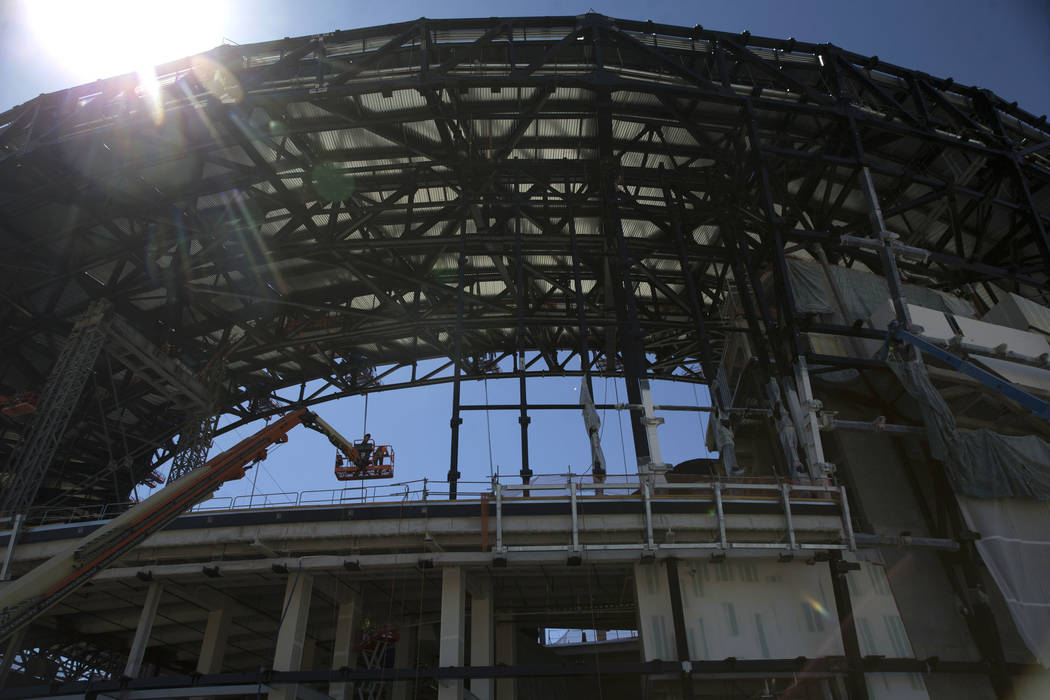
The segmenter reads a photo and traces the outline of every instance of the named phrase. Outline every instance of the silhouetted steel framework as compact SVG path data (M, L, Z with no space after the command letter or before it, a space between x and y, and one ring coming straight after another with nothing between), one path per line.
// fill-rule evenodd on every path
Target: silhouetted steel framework
M470 377L469 357L514 358L514 375L521 378L522 477L528 479L526 376L624 373L634 405L648 376L707 382L713 377L727 329L717 313L727 293L739 293L764 376L790 375L795 357L862 367L863 360L812 355L806 331L878 337L881 331L813 325L795 312L785 260L794 251L824 252L835 263L883 271L868 208L878 203L899 254L902 277L991 302L994 283L1032 298L1046 293L1050 263L1050 138L1045 121L984 90L852 54L835 46L588 16L579 17L428 20L215 50L163 66L159 105L128 75L39 97L0 116L0 249L8 262L0 288L0 389L42 389L75 319L98 297L110 300L114 313L195 374L216 361L227 371L214 407L241 417L228 428L289 406L273 392L300 385L297 405L400 386L378 380L420 360L442 358L441 369L413 373L412 386ZM172 455L180 430L201 418L117 357L102 353L37 494L38 505L112 502ZM4 417L3 462L33 419ZM645 430L637 411L632 422L639 463L650 459ZM457 434L460 409L457 390L451 425ZM448 475L459 474L454 450Z

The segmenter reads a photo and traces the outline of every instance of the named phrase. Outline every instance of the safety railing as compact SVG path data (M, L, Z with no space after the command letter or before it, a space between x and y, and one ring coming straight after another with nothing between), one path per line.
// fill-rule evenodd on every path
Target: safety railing
M494 489L496 532L495 552L502 553L518 551L565 550L570 557L579 556L584 550L639 549L639 543L605 543L590 545L581 542L580 499L587 496L619 496L638 502L643 524L643 541L641 548L646 551L683 549L725 552L735 549L770 549L790 554L806 550L855 549L856 545L845 488L825 483L799 483L770 480L712 480L654 484L653 480L649 479L634 484L616 484L589 482L582 488L574 479L565 484L532 484L507 487L497 483ZM568 543L542 546L534 544L508 545L506 539L504 506L508 503L534 497L562 495L566 490L568 495L571 528ZM669 542L656 542L654 526L653 503L655 498L675 496L706 501L712 504L717 537L711 541ZM727 497L735 501L757 499L778 504L784 541L732 540L729 535L728 518L724 508ZM837 542L799 542L792 509L792 495L813 502L837 503L842 536L836 536Z
M669 482L636 475L608 476L596 482L592 475L551 474L534 476L529 484L509 483L514 477L494 478L490 481L458 481L457 498L466 501L482 499L494 504L495 532L495 552L504 553L522 550L565 550L572 557L588 549L640 548L645 550L706 549L723 552L738 548L783 550L790 552L814 549L854 549L856 545L845 489L826 483L798 483L778 480L735 478L731 480L708 479ZM448 483L425 478L402 483L287 492L255 493L211 498L191 508L193 513L384 503L441 501L449 499ZM567 543L543 545L534 544L510 545L506 540L505 505L534 499L566 502L570 523ZM582 542L588 531L581 528L581 500L600 498L637 503L642 525L641 542L593 545ZM658 499L687 499L704 503L706 515L714 517L711 540L702 542L657 542L652 503ZM730 534L731 526L724 507L727 500L738 503L747 500L776 505L782 536L775 541L734 541ZM828 511L841 518L841 535L838 542L802 542L797 535L793 506L803 501L838 505ZM30 527L108 520L130 508L134 503L118 503L89 508L46 509L30 514ZM0 532L5 524L0 519Z

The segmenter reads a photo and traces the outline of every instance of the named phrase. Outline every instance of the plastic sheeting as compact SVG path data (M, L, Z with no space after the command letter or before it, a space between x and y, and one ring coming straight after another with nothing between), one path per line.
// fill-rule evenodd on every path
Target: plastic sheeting
M859 320L865 320L886 303L890 296L887 285L883 277L867 272L833 265L828 268L841 294L849 318L845 320L847 325ZM788 263L789 276L797 312L806 313L831 314L837 311L833 294L824 271L819 263L790 259ZM905 284L902 288L908 303L972 319L976 315L972 306L965 300L931 289Z
M1050 445L1036 436L1007 436L988 430L958 430L952 412L930 381L922 361L890 362L909 395L916 400L926 425L933 455L945 464L957 492L975 498L1028 498L1050 501Z
M1050 667L1050 576L1050 533L1046 528L1050 518L1050 502L1013 499L978 499L959 496L958 501L969 528L982 534L976 546L990 573L1002 593L1022 639L1043 666Z
M1050 564L1050 501L1050 444L1035 436L1006 436L987 430L959 430L945 401L933 386L921 361L890 362L908 393L919 405L928 433L932 454L945 464L969 529L982 534L976 546L1003 596L1020 635L1041 665L1050 667Z

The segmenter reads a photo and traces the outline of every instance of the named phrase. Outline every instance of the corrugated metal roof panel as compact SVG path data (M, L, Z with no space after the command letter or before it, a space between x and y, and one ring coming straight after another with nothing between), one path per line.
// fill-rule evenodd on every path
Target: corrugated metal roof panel
M361 106L367 110L378 113L393 111L402 111L421 108L426 106L426 99L416 90L393 90L389 98L379 93L364 93L358 96Z
M439 145L441 142L441 138L437 128L433 121L404 122L401 127L408 133L418 137L433 145Z
M331 113L319 106L309 102L291 102L284 106L285 112L290 119L297 119L325 117L330 117Z

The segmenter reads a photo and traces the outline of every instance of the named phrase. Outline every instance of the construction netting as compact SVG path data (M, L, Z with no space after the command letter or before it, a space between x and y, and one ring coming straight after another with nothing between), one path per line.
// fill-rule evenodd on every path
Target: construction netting
M819 263L790 258L788 262L789 278L796 309L800 313L832 314L837 312L834 293L828 279L829 273L842 298L848 318L844 320L848 325L866 319L886 304L890 296L885 278L866 271L852 269L836 265L829 266L826 273ZM968 318L976 317L975 309L968 301L943 292L905 283L902 288L908 303Z
M945 464L968 528L982 535L975 545L1005 599L1021 637L1042 665L1050 667L1050 532L1050 444L1035 436L1007 436L988 430L959 430L949 408L930 380L922 360L890 361L890 366L921 410L933 456Z

